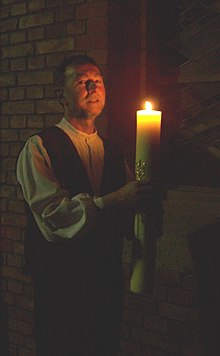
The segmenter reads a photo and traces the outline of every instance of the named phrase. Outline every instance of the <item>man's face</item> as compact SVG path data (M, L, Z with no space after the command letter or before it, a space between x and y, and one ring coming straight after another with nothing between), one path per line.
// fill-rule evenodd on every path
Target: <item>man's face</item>
M91 64L84 64L86 65L75 66L77 67L69 66L67 67L65 72L66 78L64 92L66 100L66 108L69 118L73 117L76 118L88 119L89 118L96 118L102 111L104 107L105 103L105 88L102 76L99 69L95 65Z

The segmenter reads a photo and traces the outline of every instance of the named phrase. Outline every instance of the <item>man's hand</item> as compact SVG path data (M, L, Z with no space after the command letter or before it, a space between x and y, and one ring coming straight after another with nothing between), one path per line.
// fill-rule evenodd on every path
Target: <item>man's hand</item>
M146 204L147 206L149 200L149 205L158 190L157 188L151 186L147 181L142 180L140 181L132 181L128 183L116 191L107 195L102 197L104 207L119 206L117 207L129 208L135 211L140 211L146 208Z
M135 208L136 209L141 208L149 193L152 189L152 187L145 181L131 181L121 188L116 192L117 196L117 200L119 205L125 207Z

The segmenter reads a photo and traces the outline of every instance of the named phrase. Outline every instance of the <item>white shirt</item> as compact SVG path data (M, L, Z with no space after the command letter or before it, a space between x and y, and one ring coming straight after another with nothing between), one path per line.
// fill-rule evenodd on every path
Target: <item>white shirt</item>
M96 196L99 196L104 163L104 150L103 141L97 133L89 135L76 129L64 118L56 125L63 130L69 137L75 146L86 170L94 192L94 197L89 196L89 194L83 192L71 198L67 190L61 188L52 168L50 159L42 143L42 139L37 135L30 137L25 144L19 156L17 166L17 178L22 188L24 198L30 207L39 228L45 238L49 241L55 241L61 239L68 239L76 237L82 237L93 230L97 224L97 209L94 203ZM131 173L127 165L126 166L128 180L131 180Z
M17 178L22 188L24 198L30 207L32 211L38 226L45 238L49 241L53 241L62 238L71 238L85 235L93 229L96 225L97 221L96 217L97 213L92 197L83 192L74 197L69 197L69 192L61 188L53 171L49 157L42 143L40 136L35 135L28 139L18 158L17 171ZM87 173L94 191L95 195L99 195L101 181L104 161L104 151L103 142L96 131L92 136L75 129L64 117L57 126L64 130L76 147Z

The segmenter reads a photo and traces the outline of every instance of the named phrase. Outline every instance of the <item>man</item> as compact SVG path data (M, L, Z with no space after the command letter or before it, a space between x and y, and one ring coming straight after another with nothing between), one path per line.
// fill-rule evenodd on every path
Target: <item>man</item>
M105 104L105 88L101 71L92 58L84 55L78 55L66 59L58 68L55 75L56 93L64 109L64 117L58 125L51 127L28 139L18 159L17 175L27 206L28 223L26 231L26 267L29 273L34 273L35 287L36 339L38 356L106 356L114 355L118 348L120 332L122 285L122 244L126 229L126 214L129 209L137 209L150 189L146 183L134 181L128 182L128 170L123 159L117 150L98 135L95 126L95 119L102 111Z

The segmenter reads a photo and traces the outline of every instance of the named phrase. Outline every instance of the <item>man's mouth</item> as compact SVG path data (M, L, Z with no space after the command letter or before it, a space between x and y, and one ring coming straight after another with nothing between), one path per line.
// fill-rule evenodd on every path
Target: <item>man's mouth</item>
M93 103L91 104L96 103L97 103L100 101L97 99L88 99L87 102L89 103Z

